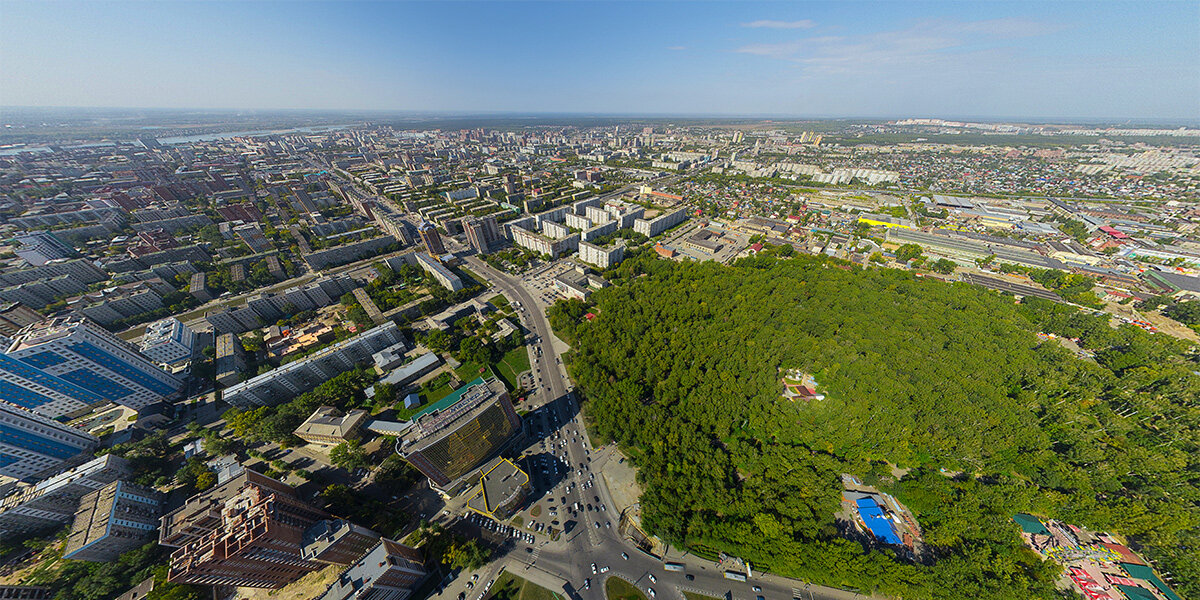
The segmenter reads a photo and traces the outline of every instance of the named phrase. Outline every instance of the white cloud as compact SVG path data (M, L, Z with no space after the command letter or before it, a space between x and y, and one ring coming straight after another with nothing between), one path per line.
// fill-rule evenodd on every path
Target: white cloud
M898 68L935 68L942 63L959 63L966 57L978 54L991 54L998 50L995 46L1015 48L1016 44L1003 44L1003 42L1052 33L1059 28L1048 24L1021 19L996 19L975 21L926 20L904 29L854 36L818 36L777 43L751 44L737 48L735 52L767 57L801 64L808 73L869 73ZM982 42L987 43L987 48L975 46Z
M811 29L817 25L813 20L804 19L795 21L765 20L758 20L741 24L742 27L753 28L784 29Z

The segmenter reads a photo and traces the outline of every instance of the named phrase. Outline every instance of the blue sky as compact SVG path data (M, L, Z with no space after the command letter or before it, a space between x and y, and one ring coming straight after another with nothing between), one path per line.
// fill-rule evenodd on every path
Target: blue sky
M48 106L347 109L468 112L534 112L886 117L1200 118L1200 2L1024 2L980 3L734 2L404 3L344 1L325 3L116 2L27 2L4 0L0 2L0 106Z

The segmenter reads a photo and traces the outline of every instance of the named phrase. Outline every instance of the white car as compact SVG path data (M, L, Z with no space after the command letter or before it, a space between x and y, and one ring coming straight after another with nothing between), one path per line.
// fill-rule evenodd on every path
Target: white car
M648 595L653 599L656 595L656 591L652 588L647 588Z
M648 577L652 583L657 583L657 580L655 576L651 573L652 574L648 574Z
M597 567L595 563L591 563L591 570L593 574L596 574L597 572Z

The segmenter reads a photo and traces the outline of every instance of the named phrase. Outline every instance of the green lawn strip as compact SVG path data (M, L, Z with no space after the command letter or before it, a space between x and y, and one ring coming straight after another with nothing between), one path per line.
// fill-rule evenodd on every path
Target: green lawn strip
M605 583L605 591L607 600L648 600L646 596L636 587L630 583L618 577L613 576L608 578Z
M555 600L559 598L556 594L549 590L517 576L507 571L503 571L494 584L488 591L488 598L499 600Z
M518 388L518 374L529 369L529 363L527 349L522 346L507 353L501 361L495 365L495 371L505 382L511 391Z

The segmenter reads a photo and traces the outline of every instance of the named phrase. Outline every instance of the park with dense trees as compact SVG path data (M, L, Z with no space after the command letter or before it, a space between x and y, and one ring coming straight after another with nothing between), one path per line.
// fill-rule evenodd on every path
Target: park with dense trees
M731 265L663 261L645 253L605 272L614 284L584 301L561 301L550 309L551 325L574 348L565 359L582 395L590 429L602 440L616 440L638 468L644 526L667 541L707 555L724 550L766 570L815 582L910 599L1020 599L1061 597L1054 584L1061 569L1022 546L1012 514L1028 512L1126 536L1133 547L1173 576L1179 594L1200 598L1200 367L1194 346L1040 299L1015 299L980 287L919 277L907 271L857 266L824 257L750 257ZM841 473L851 473L893 494L915 512L931 551L923 562L909 562L886 547L867 547L840 535L834 515L840 505ZM790 402L781 397L780 373L788 368L814 373L825 400ZM1079 356L1037 332L1077 338L1089 356Z

